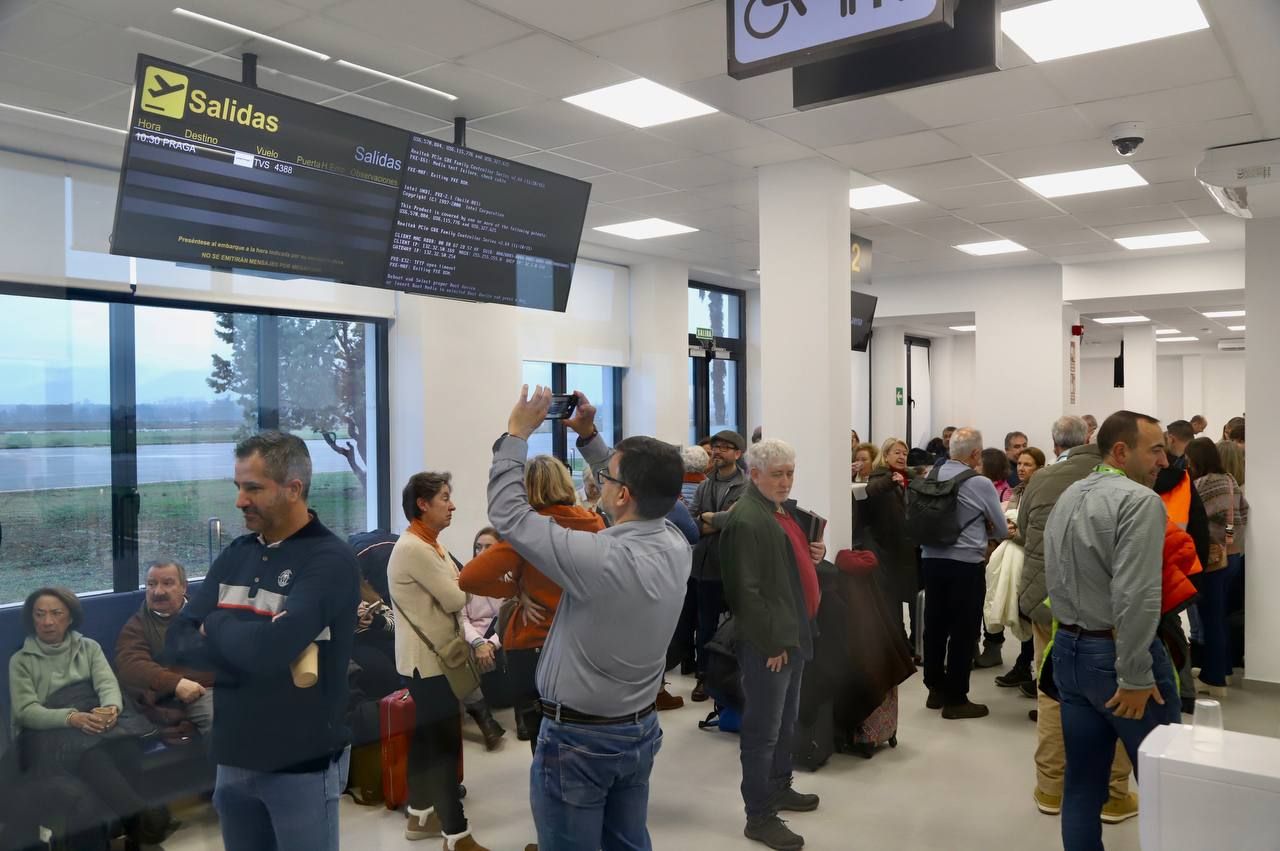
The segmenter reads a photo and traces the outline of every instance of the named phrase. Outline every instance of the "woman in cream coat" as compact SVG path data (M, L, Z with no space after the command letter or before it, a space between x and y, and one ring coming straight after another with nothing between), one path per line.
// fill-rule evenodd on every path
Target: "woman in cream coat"
M458 570L449 552L438 542L438 534L450 525L455 507L451 498L451 474L425 472L412 475L403 492L403 510L411 525L395 544L388 565L388 577L397 626L395 644L397 669L404 678L415 704L416 725L408 757L409 818L405 835L410 841L444 836L446 851L485 851L470 834L460 796L457 773L462 747L459 700L452 691L434 651L418 636L420 630L438 650L462 633L460 616L468 597L458 586Z

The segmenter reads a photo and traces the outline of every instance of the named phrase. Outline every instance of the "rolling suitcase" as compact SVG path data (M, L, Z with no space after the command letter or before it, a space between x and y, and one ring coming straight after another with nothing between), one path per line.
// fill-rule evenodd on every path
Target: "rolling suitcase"
M925 590L921 589L918 593L915 603L916 611L916 629L914 653L917 658L924 659L925 608L926 600Z
M407 689L401 689L381 699L379 704L382 794L386 807L393 810L403 808L408 803L407 773L408 754L416 722L414 703Z
M892 747L897 747L898 707L898 688L894 687L883 702L857 728L849 733L850 752L869 759L880 745L886 744Z
M381 755L382 794L386 807L393 810L400 809L407 805L409 794L407 783L408 754L416 723L415 704L407 689L401 689L381 699L379 704ZM457 769L460 797L466 797L466 790L463 784L464 768L463 755L460 751ZM462 719L460 714L457 721L461 729Z
M350 761L348 784L347 789L355 803L366 806L374 806L383 803L382 784L381 745L378 741L374 743L352 747Z
M798 719L795 726L792 750L794 766L811 772L816 771L827 763L835 748L834 709L832 702L826 701L819 706L812 725L807 725Z

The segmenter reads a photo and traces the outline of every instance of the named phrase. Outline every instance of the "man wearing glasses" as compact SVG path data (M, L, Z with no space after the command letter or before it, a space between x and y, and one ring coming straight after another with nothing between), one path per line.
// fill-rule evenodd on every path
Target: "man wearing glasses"
M720 531L727 520L729 511L745 491L749 480L739 464L746 446L744 438L733 430L723 430L712 436L710 447L713 468L710 476L699 485L689 509L700 527L701 537L694 549L691 591L696 597L696 663L697 683L690 698L697 703L708 699L703 682L706 671L705 647L714 635L725 607L720 558Z
M530 774L530 798L541 849L560 851L598 851L601 847L652 848L646 825L649 778L662 735L653 704L666 666L667 645L683 604L692 553L684 534L665 519L681 494L684 467L677 448L648 436L624 439L611 453L594 425L596 409L580 391L575 415L564 423L579 435L577 447L602 486L600 504L612 525L597 534L566 529L534 511L528 503L523 476L530 435L541 425L550 407L551 389L538 387L530 399L526 385L510 416L506 433L496 442L488 489L490 522L514 549L564 590L538 666L536 679L544 717Z

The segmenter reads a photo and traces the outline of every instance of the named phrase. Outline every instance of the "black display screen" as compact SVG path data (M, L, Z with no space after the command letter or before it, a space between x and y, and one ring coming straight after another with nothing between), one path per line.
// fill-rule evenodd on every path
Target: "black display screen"
M448 297L564 311L591 187L584 182L408 133L404 130L255 88L159 59L139 55L131 123L122 168L111 251L115 254L321 278Z
M878 302L878 297L856 291L851 291L851 346L853 351L866 352L871 335L875 310Z
M410 144L387 270L387 285L413 292L561 311L565 310L589 194L590 184L415 134Z

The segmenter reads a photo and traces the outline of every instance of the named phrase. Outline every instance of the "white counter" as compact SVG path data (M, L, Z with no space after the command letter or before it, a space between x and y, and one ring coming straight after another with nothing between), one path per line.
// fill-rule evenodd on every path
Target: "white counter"
M1192 728L1186 724L1159 727L1149 735L1140 748L1140 836L1142 851L1276 851L1280 848L1280 739L1270 738L1226 731L1221 752L1209 752L1193 749L1191 738Z

